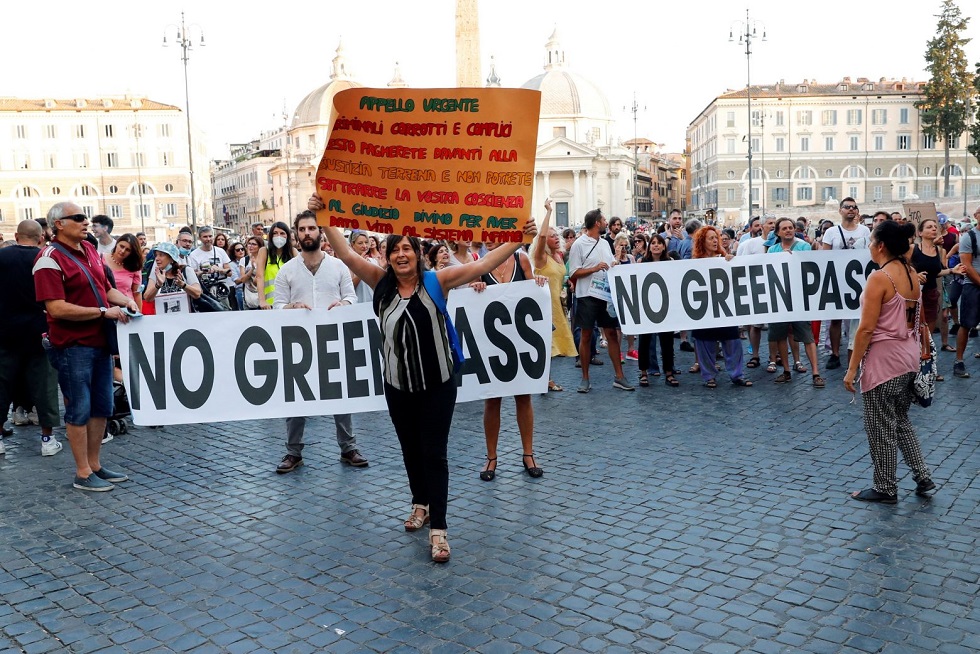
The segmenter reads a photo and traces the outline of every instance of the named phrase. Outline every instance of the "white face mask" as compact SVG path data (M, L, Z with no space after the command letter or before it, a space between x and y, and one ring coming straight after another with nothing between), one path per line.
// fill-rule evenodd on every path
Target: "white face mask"
M273 244L278 248L282 248L286 245L287 239L281 236L277 236L272 239Z

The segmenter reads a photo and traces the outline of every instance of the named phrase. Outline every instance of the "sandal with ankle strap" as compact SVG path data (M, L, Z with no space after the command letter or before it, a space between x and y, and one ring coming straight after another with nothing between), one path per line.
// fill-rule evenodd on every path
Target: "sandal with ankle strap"
M447 539L447 531L444 529L430 529L429 540L431 551L431 557L434 562L441 563L447 562L450 558L451 551Z
M522 463L528 475L533 478L537 478L542 477L544 470L537 466L533 453L529 454L524 454L522 457ZM531 459L531 466L528 465L527 459Z
M496 463L497 459L496 457L492 458L487 457L486 469L480 472L480 479L484 481L492 481L495 477ZM490 466L494 466L491 468Z
M412 504L412 512L409 517L404 523L405 531L410 532L416 531L429 523L430 519L428 505Z

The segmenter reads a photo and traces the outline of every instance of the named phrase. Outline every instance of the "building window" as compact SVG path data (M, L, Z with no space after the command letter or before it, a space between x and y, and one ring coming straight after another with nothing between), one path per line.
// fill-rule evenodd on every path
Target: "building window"
M84 152L76 153L75 152L74 157L75 167L80 168L88 168L89 164L88 153Z
M164 205L164 217L177 217L177 207L176 203L168 203Z
M726 138L727 154L736 154L736 142L735 138L730 137Z
M151 215L150 205L146 204L137 204L137 217L142 218L149 218Z
M56 169L56 153L45 153L44 158L45 164L48 169Z
M752 152L759 152L761 149L761 143L759 138L753 137L751 141Z
M144 183L140 183L136 188L137 194L152 194L153 192L152 188L148 185Z
M797 125L806 126L812 125L812 110L798 110L797 113Z
M778 169L776 172L776 178L781 179L783 178L784 174L782 169Z
M909 177L909 168L907 164L901 164L898 168L898 177Z
M173 185L168 183L164 186L164 190L167 192L173 192L174 188Z
M74 138L79 139L85 139L85 124L76 124L73 130L73 134Z
M118 157L118 153L112 152L108 152L106 155L106 166L110 168L119 168Z
M57 139L57 129L56 125L46 125L44 128L45 138L50 139Z
M61 194L61 190L60 187L54 186L56 187L52 187L52 195L56 196Z
M104 127L104 135L108 138L113 138L114 134L114 126L111 124L105 124Z
M898 200L904 200L907 195L907 185L901 183L898 187Z
M834 137L830 136L825 137L825 150L831 153L834 149Z
M849 147L851 151L859 151L859 136L849 136Z
M118 192L118 186L114 185L110 185L108 188L109 193L112 194L117 194Z
M923 183L920 187L920 193L921 197L925 199L929 199L935 197L935 192L934 187L932 183Z
M762 118L760 111L756 110L757 111L752 111L751 116L751 123L753 127L757 127L761 126Z
M878 201L882 200L882 186L873 186L873 200Z
M798 178L803 179L809 179L811 176L811 169L807 166L802 166L799 171Z
M826 169L825 172L825 177L829 178L832 177L833 177L833 170L831 169Z
M85 185L80 188L80 195L84 196L88 196L92 195L91 190L92 190L90 186L86 185Z
M828 186L826 187L822 187L821 192L821 200L825 202L835 199L835 195L836 189L832 186Z
M14 158L15 162L15 168L21 170L30 169L30 159L28 153L17 153Z
M874 150L879 151L884 150L884 135L876 135L874 138Z
M785 152L785 139L782 137L776 137L775 142L775 152Z
M160 137L166 138L171 136L171 125L168 123L164 123L159 125L159 133Z
M874 176L879 177L882 175L882 168L878 167L877 166L874 170Z
M735 127L735 111L728 111L726 114L726 127Z
M566 137L566 126L554 126L553 129L553 138L562 138Z
M887 124L887 109L873 109L872 112L872 125L883 125Z
M735 171L731 170L727 171L727 178L730 179L730 180L735 178Z
M798 201L812 201L813 197L813 191L812 187L808 186L797 187L796 197Z
M902 134L897 136L897 150L910 150L911 139L911 135L906 134Z
M15 125L15 138L20 139L27 139L27 125Z
M145 167L145 154L142 152L133 152L132 155L132 167Z
M848 196L855 198L858 198L859 193L858 192L858 186L853 186L853 185L848 187Z
M922 134L922 149L935 149L935 137L927 134Z
M849 171L848 176L852 178L856 178L860 177L860 170L858 166L854 165L849 167Z
M732 203L735 201L735 189L731 188L730 188L726 190L727 202Z
M828 110L823 110L821 113L821 124L824 126L833 126L837 124L837 111L832 109Z
M800 138L800 152L809 152L809 137L804 136Z
M20 220L29 220L34 218L34 209L31 207L22 207L18 209L18 215Z
M774 115L775 119L775 126L784 126L784 111L776 111Z
M909 108L899 108L899 124L909 124Z
M951 137L947 138L946 142L949 149L959 149L959 140L960 140L959 136L954 136L956 137Z
M772 200L775 202L787 202L787 189L783 188L773 188L771 192Z
M847 125L861 125L862 123L863 113L861 109L849 109L847 112Z
M117 204L113 204L108 206L109 216L114 219L118 219L122 218L122 206Z

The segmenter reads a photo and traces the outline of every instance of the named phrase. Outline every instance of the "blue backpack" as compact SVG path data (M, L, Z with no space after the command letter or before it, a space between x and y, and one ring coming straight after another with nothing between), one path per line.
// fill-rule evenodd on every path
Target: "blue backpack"
M459 338L452 321L448 313L445 298L435 271L424 271L423 276L423 285L426 291L444 317L450 347L452 354L454 375L458 374L466 359L461 346Z

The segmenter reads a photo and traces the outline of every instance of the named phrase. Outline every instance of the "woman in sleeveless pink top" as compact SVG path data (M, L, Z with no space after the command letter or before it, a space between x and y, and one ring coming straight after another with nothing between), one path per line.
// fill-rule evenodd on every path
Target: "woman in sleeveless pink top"
M874 471L872 488L850 494L855 500L893 504L897 503L897 449L901 452L917 483L916 494L926 496L935 489L928 466L924 462L916 434L907 414L913 398L912 385L922 355L929 353L928 326L924 317L920 284L905 256L909 249L909 240L914 234L915 226L887 220L874 229L870 242L871 258L880 268L869 276L861 300L862 311L854 348L844 380L846 389L854 393L856 377L860 382L863 405L863 415Z

